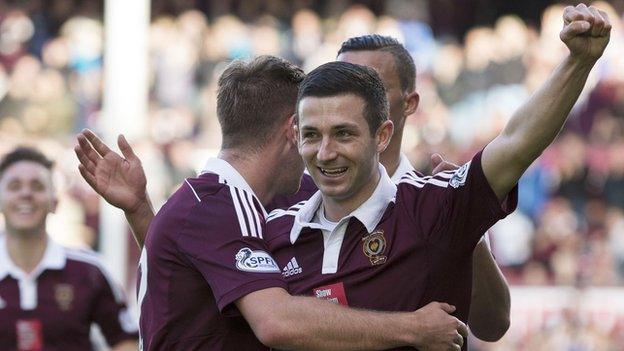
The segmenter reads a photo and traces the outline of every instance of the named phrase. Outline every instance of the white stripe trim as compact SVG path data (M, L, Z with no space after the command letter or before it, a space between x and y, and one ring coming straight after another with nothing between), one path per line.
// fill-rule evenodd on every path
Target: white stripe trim
M292 263L294 268L299 268L299 266L297 262L295 257L294 256L291 260Z
M90 264L98 268L105 278L110 286L114 296L117 303L125 302L125 296L123 291L120 286L112 277L108 271L104 266L102 262L98 256L94 253L90 253L79 251L75 251L70 249L66 249L66 254L67 258L79 261Z
M194 188L193 187L188 181L188 179L185 179L186 184L189 186L195 196L199 203L200 201L201 203L201 200L198 195Z
M234 205L242 236L249 236L245 223L244 215L239 203L239 198L236 192L235 187L231 186L229 186L232 198L232 201Z
M404 183L412 185L418 188L422 188L427 184L432 184L430 185L438 186L443 188L447 188L448 186L448 182L444 182L433 179L425 183L418 182L411 179L405 178L404 178L398 183Z
M273 220L284 216L289 215L295 216L298 212L299 211L288 211L280 209L277 209L271 212L271 215L265 220L268 222Z
M446 188L447 186L448 188L448 181L443 181L436 179L431 179L426 183L428 183L442 187Z
M242 195L240 189L236 188L237 195L238 195L242 204L243 212L245 216L248 220L249 230L249 234L253 237L257 237L257 234L254 228L254 226L252 222L252 213L248 203L245 198L247 192L243 191L242 190Z
M447 175L442 176L438 176L438 174L434 176L429 176L423 177L415 176L408 174L401 178L401 182L403 180L411 180L420 183L424 184L426 183L430 183L445 187L447 187L441 184L444 183L448 183L449 181L452 177L452 175L451 175L447 177ZM438 178L443 178L441 179L436 179Z
M263 238L262 233L262 228L260 218L258 212L255 207L252 195L247 192L244 192L245 195L248 201L247 205L251 206L251 211L253 214L253 218L256 224L257 232L258 237L262 239Z

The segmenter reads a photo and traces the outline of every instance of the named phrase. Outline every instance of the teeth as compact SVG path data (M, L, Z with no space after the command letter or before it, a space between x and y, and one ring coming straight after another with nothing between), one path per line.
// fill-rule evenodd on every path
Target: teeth
M347 167L343 167L343 168L330 169L320 168L321 172L328 175L337 175L343 173L347 170Z
M19 214L29 214L33 212L33 206L24 204L21 204L16 206L17 210Z

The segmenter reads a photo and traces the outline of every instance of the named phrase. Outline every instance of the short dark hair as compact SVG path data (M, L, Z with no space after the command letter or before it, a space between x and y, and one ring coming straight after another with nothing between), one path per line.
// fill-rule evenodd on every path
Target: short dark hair
M341 62L335 61L319 66L308 74L301 84L297 100L297 107L303 98L311 96L314 97L325 97L349 94L354 94L362 98L365 103L364 110L364 116L368 123L371 135L375 134L377 130L384 121L388 120L389 112L389 107L383 83L376 72L371 68L346 62Z
M225 149L236 147L250 147L255 148L264 146L282 118L287 118L289 113L293 113L296 102L298 87L305 75L301 69L286 60L272 56L260 56L250 61L236 60L229 65L220 77L218 83L217 106L217 114L222 130L223 141L221 146Z
M400 81L401 87L404 91L411 92L415 91L416 69L413 58L404 46L396 39L388 36L384 36L376 34L371 34L362 36L350 38L343 42L338 54L351 51L382 51L391 53L394 58L396 71Z
M37 163L49 170L51 170L54 163L38 150L31 147L21 146L16 148L12 151L5 155L0 161L0 179L3 176L5 171L11 166L16 163L23 161L27 161Z

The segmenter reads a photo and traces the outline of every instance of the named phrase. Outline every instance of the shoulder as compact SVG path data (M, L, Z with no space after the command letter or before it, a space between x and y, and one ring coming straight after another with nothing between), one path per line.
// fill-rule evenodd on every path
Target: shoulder
M274 224L290 220L292 221L301 208L306 204L308 200L303 200L286 209L276 209L271 211L267 217L267 223L271 223Z
M286 209L277 209L270 212L267 218L267 241L273 240L284 235L289 235L293 225L295 217L301 208L306 204L308 200L304 200Z
M188 231L199 231L204 232L211 229L219 229L225 232L238 232L243 236L248 236L262 238L263 232L262 228L265 216L261 206L253 194L246 190L229 185L216 174L204 174L197 178L187 178L181 187L186 193L186 200L190 203L185 215L184 228Z
M63 247L65 253L66 263L66 269L88 278L93 283L92 288L95 288L107 286L111 289L116 300L120 302L125 300L124 294L119 285L114 279L109 271L106 267L100 255L92 250Z
M413 189L423 189L448 188L450 180L452 179L458 170L446 171L440 172L430 176L425 176L415 170L405 173L399 180L397 185L404 188Z

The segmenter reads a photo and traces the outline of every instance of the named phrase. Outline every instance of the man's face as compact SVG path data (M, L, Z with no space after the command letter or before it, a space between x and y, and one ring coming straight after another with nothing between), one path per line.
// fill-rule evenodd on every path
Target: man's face
M53 212L56 204L56 200L51 179L51 172L42 165L31 161L19 161L6 168L0 180L0 207L5 218L7 231L22 233L40 233L45 227L45 221L48 213Z
M378 51L351 51L340 54L337 58L338 61L342 61L369 67L374 69L377 73L382 81L386 90L387 99L389 103L390 111L390 118L395 126L400 126L404 117L405 103L404 101L405 93L401 87L401 83L395 65L395 61L393 56L390 52Z
M374 178L379 159L378 154L387 144L385 139L380 142L380 138L376 135L371 136L368 124L364 116L365 101L352 93L330 97L306 97L301 100L299 106L299 150L308 170L319 188L325 196L329 196L336 201L353 200L358 200L366 187ZM390 124L390 136L393 129Z

